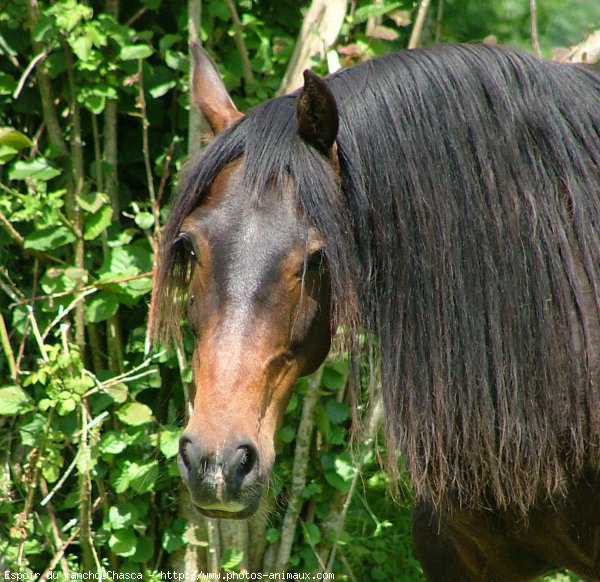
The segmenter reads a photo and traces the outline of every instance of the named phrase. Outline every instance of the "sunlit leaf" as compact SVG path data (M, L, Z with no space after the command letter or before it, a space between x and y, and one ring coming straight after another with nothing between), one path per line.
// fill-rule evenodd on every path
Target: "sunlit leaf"
M28 411L32 409L32 405L30 397L18 386L14 385L15 386L7 386L0 388L0 415L4 415L7 416L20 414Z
M152 410L147 405L137 402L132 402L121 407L116 413L120 420L125 424L132 426L136 426L153 421L152 420Z
M120 58L125 61L128 60L132 60L143 59L147 58L153 54L153 50L150 46L141 44L142 45L130 45L122 47L120 54Z
M23 180L27 178L34 178L39 180L46 181L58 176L62 173L60 170L50 165L47 160L41 158L37 158L33 160L25 160L17 161L14 166L9 172L9 179L14 180Z
M44 251L58 248L64 245L75 241L76 238L72 231L65 226L58 226L41 229L25 237L24 248L29 249Z
M86 317L89 322L96 323L107 320L117 312L119 304L118 300L113 294L106 292L101 292L90 299L86 304Z
M106 205L96 212L85 219L84 236L84 240L92 240L98 237L101 233L105 231L112 222L113 210L110 205Z

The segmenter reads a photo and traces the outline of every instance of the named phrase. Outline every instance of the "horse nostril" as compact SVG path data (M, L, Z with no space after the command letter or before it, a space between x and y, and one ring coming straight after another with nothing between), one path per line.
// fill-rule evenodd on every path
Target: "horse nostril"
M236 468L236 477L239 482L243 481L255 468L257 465L258 457L258 453L256 449L252 444L238 446L236 453L236 461L234 465Z
M205 476L209 469L210 462L202 448L190 438L184 435L180 438L179 445L179 451L180 465L183 465L187 475L184 475L184 479L188 480L193 477L202 479Z
M191 445L190 439L182 435L179 442L179 455L182 463L189 472L191 467L191 463L188 450L188 446L192 446Z

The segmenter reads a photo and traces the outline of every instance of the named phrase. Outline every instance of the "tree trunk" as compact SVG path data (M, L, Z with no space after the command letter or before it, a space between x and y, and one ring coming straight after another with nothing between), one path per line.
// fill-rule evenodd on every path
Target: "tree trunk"
M285 94L303 85L303 70L310 67L312 58L323 59L329 49L335 42L340 32L346 13L348 4L347 0L313 0L307 12L291 59L278 93Z

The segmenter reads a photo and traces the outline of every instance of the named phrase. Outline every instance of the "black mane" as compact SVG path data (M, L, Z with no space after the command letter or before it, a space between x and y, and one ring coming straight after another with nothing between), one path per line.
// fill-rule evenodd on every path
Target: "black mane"
M155 296L160 298L154 329L170 334L179 326L187 266L171 245L182 221L199 203L217 174L232 160L245 157L247 193L259 203L267 184L292 178L304 216L325 236L336 317L354 334L365 328L378 335L389 446L401 450L417 493L445 506L516 505L525 510L537 497L556 493L585 467L600 466L600 399L597 364L600 349L590 331L600 320L600 75L590 67L556 64L507 49L487 46L441 46L393 54L328 77L341 116L337 142L341 171L339 180L328 161L298 138L294 94L265 102L217 138L200 156L190 162L164 232L165 241Z

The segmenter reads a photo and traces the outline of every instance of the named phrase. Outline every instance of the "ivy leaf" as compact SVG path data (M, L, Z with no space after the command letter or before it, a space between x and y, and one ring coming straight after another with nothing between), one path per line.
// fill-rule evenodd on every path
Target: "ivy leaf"
M341 424L350 417L350 412L347 404L333 400L329 400L326 404L325 408L328 416L332 423L337 424Z
M120 420L125 424L132 426L138 426L152 421L152 410L147 405L137 402L132 402L121 407L116 413Z
M314 546L320 542L322 537L321 532L319 528L315 523L311 522L305 523L303 528L304 530L304 535L306 540L309 544Z
M104 193L98 192L94 192L82 193L77 196L77 201L80 207L84 210L90 213L95 213L99 210L106 204L109 202L108 196Z
M242 562L244 555L244 551L236 549L229 549L224 552L221 562L222 568L226 571L231 571Z
M296 435L296 431L293 427L289 425L285 425L278 431L277 436L277 440L284 443L291 443L294 439Z
M113 209L110 205L106 205L90 216L86 217L84 229L84 240L92 240L96 238L109 227L108 226L112 223Z
M147 464L139 465L136 463L131 463L127 471L129 486L138 493L146 493L152 490L157 479L158 479L159 471L158 461L153 461Z
M180 518L176 518L168 530L164 533L162 541L162 547L166 552L171 553L176 550L181 548L186 544L183 538L186 528L186 521Z
M149 212L144 211L137 214L134 219L135 223L142 229L147 229L153 226L154 222L154 216Z
M137 539L136 551L131 559L135 562L142 563L147 562L151 559L154 554L154 546L151 539L147 536L143 536Z
M86 305L86 317L89 322L96 323L107 320L117 312L119 304L117 299L113 294L106 292L101 292L91 299Z
M146 59L153 54L153 50L150 46L141 44L142 45L130 45L122 47L120 53L120 58L125 61L128 60Z
M109 524L113 530L123 529L131 526L138 520L139 513L136 507L133 503L121 503L110 507L108 515Z
M109 537L108 545L114 554L125 557L133 556L135 554L137 542L137 536L130 530L117 530Z
M14 180L23 180L30 177L40 180L47 181L62 174L60 170L51 166L44 158L37 158L32 160L25 160L17 161L14 166L9 172L9 179Z
M121 433L116 432L109 432L101 436L99 447L100 451L104 454L117 454L123 451L127 446L127 445Z
M44 251L58 248L74 241L76 237L66 226L58 226L41 229L27 236L24 243L24 248Z
M365 5L356 9L352 18L352 24L355 25L365 22L370 18L376 18L382 16L391 12L402 6L403 2L395 2L388 4L382 4L374 3Z
M16 87L17 83L15 79L10 75L0 71L0 95L8 95L12 94Z
M127 400L128 388L126 384L122 382L111 386L106 389L106 391L110 396L114 402L122 404Z
M33 144L27 136L20 132L10 127L0 127L0 145L8 146L16 150L32 147ZM0 86L2 79L0 75Z
M0 388L0 415L4 415L9 416L21 414L32 409L31 400L29 396L18 386L14 385L15 386L7 386Z
M181 430L163 430L159 435L159 447L160 451L164 454L166 458L171 458L178 454L179 448L179 439L181 434Z

